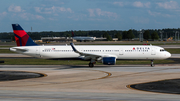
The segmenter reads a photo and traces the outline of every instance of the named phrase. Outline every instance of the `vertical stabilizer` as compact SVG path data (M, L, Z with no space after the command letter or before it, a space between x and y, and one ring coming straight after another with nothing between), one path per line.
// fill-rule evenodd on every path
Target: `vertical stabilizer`
M14 34L17 45L18 46L33 46L37 45L37 44L33 42L33 41L29 36L22 28L19 24L12 24Z

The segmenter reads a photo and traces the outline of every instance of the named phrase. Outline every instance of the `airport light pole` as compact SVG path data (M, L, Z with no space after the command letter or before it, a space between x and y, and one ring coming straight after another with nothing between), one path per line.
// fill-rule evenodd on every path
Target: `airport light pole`
M178 42L179 40L179 31L175 31L175 41L177 41L177 38L176 38L178 34Z
M175 42L176 40L176 31L175 33Z
M141 41L141 32L139 30L139 41Z
M140 32L139 36L140 42L143 42L143 32L144 32L141 28L140 31L138 32Z
M163 35L164 31L160 31L161 35L161 41L163 41Z
M174 41L176 41L176 31L172 31L174 32Z
M142 43L143 41L143 35L144 31L142 30L141 34L142 32Z

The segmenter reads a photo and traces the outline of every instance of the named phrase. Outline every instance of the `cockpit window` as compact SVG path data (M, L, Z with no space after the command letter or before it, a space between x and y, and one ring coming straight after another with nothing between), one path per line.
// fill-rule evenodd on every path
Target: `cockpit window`
M164 49L160 49L160 52L166 51Z

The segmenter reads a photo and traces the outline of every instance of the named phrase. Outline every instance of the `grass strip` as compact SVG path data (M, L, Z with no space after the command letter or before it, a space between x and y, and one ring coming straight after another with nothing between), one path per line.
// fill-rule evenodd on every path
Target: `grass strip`
M8 49L0 49L0 53L16 53L14 52L13 52Z
M180 48L174 49L176 48L170 48L172 49L168 48L170 49L164 49L167 51L171 53L172 54L180 54Z
M13 47L15 46L0 46L0 48L8 48Z
M38 59L0 59L0 61L2 61L6 62L0 65L88 65L89 63L89 61L77 60L54 60ZM117 60L116 63L116 65L130 65L128 64L132 65L130 64L134 65L132 64L147 65L145 64L149 65L151 63L150 60ZM168 64L175 63L175 61L171 60L156 60L155 59L154 64ZM102 63L98 63L95 65L102 65Z

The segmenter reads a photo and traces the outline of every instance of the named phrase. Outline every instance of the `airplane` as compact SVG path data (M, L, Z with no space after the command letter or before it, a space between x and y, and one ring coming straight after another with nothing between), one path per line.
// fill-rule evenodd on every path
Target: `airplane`
M115 65L117 59L144 59L151 60L151 66L154 67L153 60L160 59L166 59L172 56L171 55L170 53L164 50L164 48L158 46L148 45L75 45L71 42L70 45L52 45L48 46L44 45L37 45L22 28L19 24L12 24L13 29L17 46L18 47L13 47L9 50L19 53L35 57L41 58L66 59L80 59L90 61L89 66L90 67L94 67L94 64L97 62L103 63L105 65Z
M72 37L73 39L81 42L84 41L93 41L97 38L94 37L90 37L80 36L74 36L74 32L72 30Z

